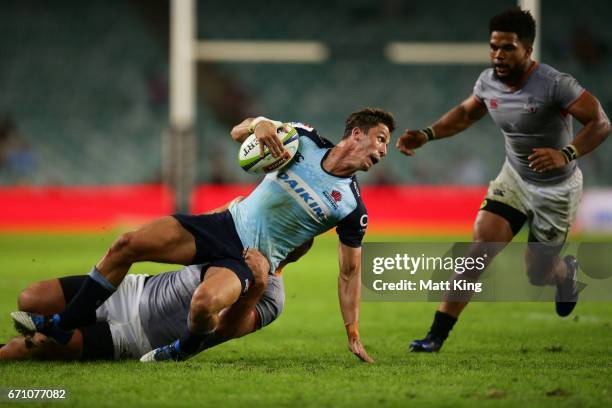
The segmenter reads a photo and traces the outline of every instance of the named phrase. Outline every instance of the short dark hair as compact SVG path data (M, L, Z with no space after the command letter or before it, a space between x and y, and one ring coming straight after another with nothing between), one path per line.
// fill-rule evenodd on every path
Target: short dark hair
M395 130L395 120L392 114L383 110L376 108L365 108L359 111L353 112L346 120L346 124L343 139L350 136L353 128L357 127L365 133L369 132L369 129L382 123L388 127L390 134Z
M525 45L532 46L535 39L536 31L536 24L534 18L528 10L523 10L519 7L513 7L491 18L489 22L489 36L493 31L508 32L515 33L520 41Z

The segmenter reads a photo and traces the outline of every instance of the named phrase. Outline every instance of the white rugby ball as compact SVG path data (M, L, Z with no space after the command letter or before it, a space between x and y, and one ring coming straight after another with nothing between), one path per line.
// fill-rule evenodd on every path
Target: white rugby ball
M254 134L249 135L242 144L238 153L238 162L242 169L250 173L266 173L281 169L288 164L292 160L299 148L299 136L296 129L288 124L278 129L277 133L284 146L285 150L289 152L289 158L280 157L276 158L272 156L266 146L264 152L264 157L260 157L260 149L259 142Z

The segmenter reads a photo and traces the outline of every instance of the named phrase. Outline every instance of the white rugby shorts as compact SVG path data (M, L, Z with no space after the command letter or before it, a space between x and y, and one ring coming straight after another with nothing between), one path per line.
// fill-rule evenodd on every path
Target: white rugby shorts
M139 309L140 301L144 286L145 279L147 275L140 274L136 275L128 274L113 295L108 298L96 311L96 316L98 321L104 321L109 324L114 346L114 358L118 360L139 358L152 349L142 327L140 317Z
M523 180L510 164L506 161L497 177L491 181L486 195L486 199L500 202L510 206L526 215L531 234L540 242L555 245L562 244L565 240L575 219L582 194L583 179L581 170L577 167L572 175L567 179L559 183L549 185L529 183Z

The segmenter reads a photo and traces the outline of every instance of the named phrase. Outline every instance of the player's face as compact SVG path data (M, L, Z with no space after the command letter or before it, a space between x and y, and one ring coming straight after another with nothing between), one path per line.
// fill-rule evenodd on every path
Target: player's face
M490 56L495 76L502 81L508 83L513 83L519 81L527 68L532 49L531 47L526 47L518 38L517 33L509 32L492 31L490 39Z
M387 146L390 140L390 133L388 127L383 124L378 124L378 125L369 129L362 139L363 141L363 154L361 166L361 170L366 171L379 162L387 153Z

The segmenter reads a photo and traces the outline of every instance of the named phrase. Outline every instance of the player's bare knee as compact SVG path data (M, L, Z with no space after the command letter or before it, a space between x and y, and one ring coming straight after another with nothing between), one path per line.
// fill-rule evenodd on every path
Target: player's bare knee
M119 263L128 262L133 255L133 236L134 232L127 232L120 235L111 246L104 258L105 261L115 263Z
M107 258L112 255L113 262L121 264L127 263L130 264L136 262L142 258L145 253L151 249L149 245L146 244L143 239L137 231L132 231L120 235L109 251Z
M17 301L18 310L28 312L35 312L37 304L37 300L41 298L36 295L33 285L27 288L21 292L18 296Z
M204 291L200 290L198 294L192 298L190 309L190 315L194 316L198 316L205 317L213 315L219 312L224 307L220 305L219 297L212 293L208 291Z

